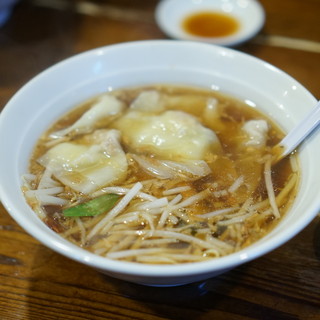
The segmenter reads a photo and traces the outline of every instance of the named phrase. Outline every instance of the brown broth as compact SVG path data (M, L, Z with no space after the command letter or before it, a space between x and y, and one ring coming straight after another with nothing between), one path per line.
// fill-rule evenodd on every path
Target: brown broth
M214 37L224 37L229 36L235 34L239 30L240 26L240 22L231 15L217 12L204 11L202 12L194 13L188 16L183 20L182 25L183 29L188 33L195 36L205 37L209 38Z
M271 153L272 147L284 136L283 132L265 115L241 101L232 97L217 92L190 87L184 87L164 85L123 89L111 93L128 105L144 90L156 90L166 99L165 110L179 110L192 114L205 126L215 131L222 145L222 153L213 155L207 155L205 159L211 169L211 174L204 177L188 181L184 179L147 182L143 191L161 199L163 190L185 186L189 186L188 190L180 193L185 198L191 197L211 188L213 192L204 199L198 201L182 212L175 222L166 222L170 228L177 228L190 223L190 229L186 228L185 234L196 235L200 239L205 239L205 235L198 230L204 226L210 229L211 234L218 239L232 245L234 252L249 245L262 237L279 222L269 215L264 218L261 212L255 213L255 218L230 226L219 226L218 221L222 221L220 216L203 221L197 216L212 211L243 205L248 198L252 198L253 203L260 202L268 198L263 178L263 169L262 158ZM37 162L38 158L48 150L44 143L49 140L49 134L59 129L70 126L94 103L97 96L74 109L54 124L40 139L34 151L30 164L30 172L36 175L42 174L43 169ZM254 119L265 119L271 128L268 132L266 147L261 151L251 147L243 147L241 132L241 128L245 122ZM122 148L128 153L129 165L127 179L122 185L126 186L131 185L139 181L151 181L155 179L139 166L130 158L130 153L135 152L126 141L121 140ZM272 168L275 195L279 194L294 173L288 157ZM66 219L61 213L62 208L56 207L56 214L51 213L55 211L50 207L48 218L45 222L57 232L71 228L76 228L76 223L71 219ZM67 239L84 247L93 252L101 250L98 238L94 238L84 243L80 243L80 232L68 234ZM208 99L217 99L218 105L219 117L213 121L204 116L204 112ZM226 189L242 174L245 178L245 184L234 194L218 194ZM279 208L282 217L295 197L297 185ZM138 224L134 222L127 222L125 226L134 230L143 230L148 227L148 221L142 219ZM83 196L65 187L64 198L71 200L82 201ZM77 143L85 143L87 137L81 135L68 138ZM178 252L201 254L201 250L186 245L187 250ZM117 128L117 118L108 124L108 128ZM82 218L84 224L91 220L98 221L103 218ZM137 244L130 242L125 249L136 248ZM104 122L100 122L95 129L107 127ZM113 248L112 240L106 247ZM136 257L128 260L140 262ZM211 258L210 254L205 254L205 258ZM179 242L178 247L186 247ZM171 250L173 246L167 246ZM88 196L83 199L88 200Z

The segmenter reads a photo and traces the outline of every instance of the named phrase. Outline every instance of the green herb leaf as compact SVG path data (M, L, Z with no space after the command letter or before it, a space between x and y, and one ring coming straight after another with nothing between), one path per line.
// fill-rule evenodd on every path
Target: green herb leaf
M114 207L114 206L120 197L120 195L114 194L106 194L101 196L80 204L63 210L63 214L67 217L75 217L94 216L108 211Z

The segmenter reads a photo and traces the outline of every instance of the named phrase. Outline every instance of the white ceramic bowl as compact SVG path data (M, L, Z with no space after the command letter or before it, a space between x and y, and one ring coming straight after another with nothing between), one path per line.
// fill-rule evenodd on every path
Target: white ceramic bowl
M166 40L125 43L97 49L80 54L61 62L38 75L17 92L2 112L0 118L0 144L1 156L0 179L0 194L1 200L12 217L29 233L45 245L59 253L79 262L93 267L113 277L149 285L167 286L188 283L210 278L256 258L278 247L293 237L313 219L319 210L319 197L320 171L318 167L320 136L314 136L302 146L300 155L302 174L302 180L297 198L292 208L273 231L260 241L241 251L222 258L215 259L205 262L168 266L146 265L109 260L90 253L66 241L47 227L27 205L20 189L21 183L21 175L26 172L31 151L41 133L57 118L75 105L92 96L104 91L126 86L133 86L154 83L167 83L193 85L215 90L219 89L256 105L277 122L286 130L292 128L312 107L317 101L305 88L286 74L269 64L248 55L226 48L201 43Z
M157 6L155 13L155 19L160 29L168 36L175 39L188 40L206 42L218 45L227 46L235 46L247 41L256 35L261 29L265 22L265 14L264 9L259 1L253 0L161 0ZM190 34L183 28L182 23L186 17L199 12L214 12L230 16L239 22L240 26L236 32L227 36L213 37L203 37Z

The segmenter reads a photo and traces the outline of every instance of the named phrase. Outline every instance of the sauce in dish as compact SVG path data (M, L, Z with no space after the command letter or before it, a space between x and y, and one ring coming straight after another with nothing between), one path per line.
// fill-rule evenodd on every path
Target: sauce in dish
M209 37L223 37L230 36L234 34L238 31L240 27L240 23L237 19L232 16L228 14L218 12L210 11L205 11L201 12L193 13L186 17L182 22L182 28L188 33L195 36L211 38Z
M39 139L30 160L30 171L23 176L23 191L28 204L49 227L63 237L85 249L107 258L147 264L168 264L187 263L222 257L240 250L265 236L281 219L291 205L296 195L299 173L294 154L272 167L272 148L285 134L265 115L241 101L216 92L198 88L167 85L154 86L120 89L97 96L76 107L51 126Z

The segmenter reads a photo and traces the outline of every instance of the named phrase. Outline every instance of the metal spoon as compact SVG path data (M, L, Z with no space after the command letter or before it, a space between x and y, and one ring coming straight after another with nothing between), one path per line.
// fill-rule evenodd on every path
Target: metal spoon
M300 143L312 133L318 129L319 129L320 117L320 100L307 116L294 128L274 147L273 151L276 156L274 160L273 164L279 161L288 155L296 149Z

